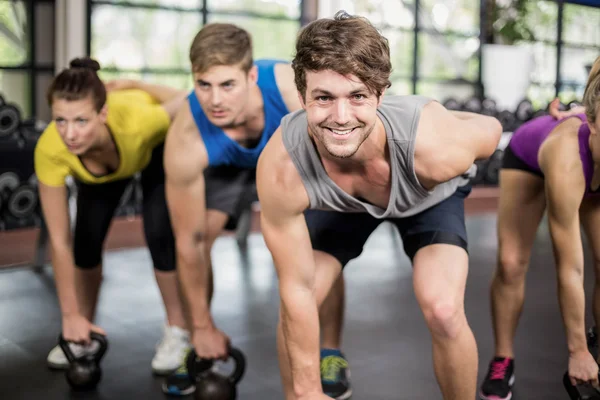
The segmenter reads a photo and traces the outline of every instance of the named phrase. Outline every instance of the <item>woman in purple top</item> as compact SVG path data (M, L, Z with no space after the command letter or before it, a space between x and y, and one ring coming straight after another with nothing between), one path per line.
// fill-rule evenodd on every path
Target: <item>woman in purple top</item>
M549 230L552 240L557 269L559 302L565 327L569 354L568 372L573 384L589 382L598 386L598 366L587 347L584 316L585 304L583 281L584 256L580 228L580 221L594 254L597 282L600 277L600 170L600 107L600 56L595 62L589 76L583 99L583 108L565 118L556 119L551 116L539 117L521 126L514 134L504 154L503 166L500 175L500 193L498 223L499 250L497 267L491 287L492 313L495 338L495 353L479 395L484 400L509 400L512 396L511 390L514 380L514 363L513 340L524 300L525 278L532 246L543 214L547 209ZM600 285L596 284L593 311L596 322L600 323Z

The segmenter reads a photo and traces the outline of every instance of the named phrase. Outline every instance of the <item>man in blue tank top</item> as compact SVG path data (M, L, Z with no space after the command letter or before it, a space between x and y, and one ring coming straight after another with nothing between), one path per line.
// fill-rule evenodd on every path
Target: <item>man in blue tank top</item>
M256 200L255 171L258 157L286 114L301 108L294 82L294 75L289 63L272 60L253 60L251 38L246 31L232 24L217 23L207 25L198 32L191 45L190 55L195 89L188 96L188 105L181 108L167 135L165 152L166 189L171 218L177 244L177 267L182 288L190 308L192 345L200 358L222 358L226 356L229 338L216 327L210 312L213 285L210 253L214 242L224 229L233 229L241 212ZM166 379L163 389L167 394L184 395L194 392L194 384L189 379L186 369L182 367Z
M261 155L257 169L257 186L261 209L261 229L274 260L278 275L281 301L278 349L286 400L324 400L328 398L321 389L319 371L319 308L347 262L359 256L366 240L381 221L388 220L397 226L403 239L404 249L413 262L415 293L432 337L435 373L444 399L475 399L478 360L476 343L464 312L464 296L468 267L467 242L463 201L471 188L460 178L476 160L488 158L497 147L503 129L496 118L464 112L450 112L437 102L418 96L383 96L390 83L391 66L388 42L367 20L340 12L332 19L320 19L309 24L298 35L293 67L303 109L286 116Z

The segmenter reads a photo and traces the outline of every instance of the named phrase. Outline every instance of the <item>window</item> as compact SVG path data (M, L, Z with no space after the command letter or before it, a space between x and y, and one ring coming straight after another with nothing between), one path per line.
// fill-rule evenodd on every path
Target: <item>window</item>
M30 57L31 41L28 17L28 10L24 1L8 2L0 2L0 22L2 29L0 39L0 64L4 67L17 67L26 64L30 61Z
M428 82L420 80L417 87L417 93L425 96L430 97L442 102L450 98L459 99L467 99L475 94L474 86L469 82L460 81L456 82Z
M208 22L227 22L235 24L247 30L252 36L254 54L254 58L276 58L290 61L293 57L295 49L295 40L300 26L298 21L282 20L275 20L252 16L234 16L218 14L209 14Z
M130 70L155 69L186 69L190 42L202 24L202 17L200 13L155 9L120 7L104 5L94 7L92 15L92 56L98 60L103 68Z
M335 5L331 2L319 2L319 16L330 17L339 9L368 18L382 33L389 40L393 71L391 78L393 84L388 93L399 94L410 94L417 93L431 96L441 100L444 93L464 93L467 97L473 94L479 78L479 11L480 0L399 0L395 1L381 0L338 0ZM446 84L448 90L442 89Z
M590 45L597 49L600 45L600 8L595 8L588 6L584 6L572 4L565 4L564 9L564 22L563 42L576 45Z
M253 38L254 58L275 58L291 60L294 50L295 39L299 28L302 4L300 0L140 0L123 2L116 0L107 1L91 0L90 17L91 24L90 55L100 62L102 69L100 74L103 79L113 79L121 77L139 78L179 88L191 88L192 82L190 74L189 47L194 37L204 23L217 22L228 22L236 24L249 31Z
M393 84L388 93L399 94L412 94L412 87L411 83L413 64L413 52L414 44L413 35L407 31L399 30L390 27L382 30L382 34L387 38L389 43L392 66L392 71L391 80Z
M467 36L478 36L479 30L479 14L480 0L421 0L419 14L421 26L424 30L432 30L438 32L459 32Z
M600 8L565 3L563 17L563 30L562 37L563 43L561 47L559 71L560 71L559 88L559 96L565 104L573 100L581 101L587 80L588 73L587 68L600 54Z
M319 17L331 17L340 9L368 18L389 39L393 68L392 79L394 83L389 93L407 94L407 82L411 83L408 92L426 95L443 101L445 96L461 99L480 94L483 88L481 80L481 42L480 31L482 26L481 15L481 5L489 3L485 0L338 0L334 2L320 1L319 6ZM535 59L535 67L528 95L536 107L544 107L558 92L563 102L581 98L586 80L588 67L600 53L600 3L591 1L587 6L568 0L562 1L562 13L558 0L528 0L525 21L534 33L536 41L519 45L529 46ZM562 33L559 29L559 18L562 14Z
M301 4L300 0L209 0L208 9L209 14L237 14L239 15L250 14L258 16L267 16L285 18L293 20L299 20L300 16Z
M419 77L436 79L441 80L450 80L458 78L466 79L472 82L476 82L478 77L479 63L478 55L479 43L479 37L466 38L449 35L434 35L423 33L419 37Z
M20 110L22 119L36 117L48 121L50 117L49 109L45 102L44 97L45 88L37 86L41 82L38 76L52 74L54 69L54 0L49 0L33 2L22 0L0 1L0 93L3 97L5 102L15 104Z

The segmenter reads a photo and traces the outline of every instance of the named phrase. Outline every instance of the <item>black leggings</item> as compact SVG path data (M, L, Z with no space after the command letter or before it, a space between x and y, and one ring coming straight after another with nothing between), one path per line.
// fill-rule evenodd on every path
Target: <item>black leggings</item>
M77 180L77 213L74 237L74 256L76 266L80 268L93 268L101 263L104 241L115 211L126 188L132 178L101 184L87 184ZM175 269L175 242L166 203L165 190L165 178L163 166L163 145L154 149L150 163L141 173L141 183L143 195L143 208L142 212L145 238L156 270L171 271Z

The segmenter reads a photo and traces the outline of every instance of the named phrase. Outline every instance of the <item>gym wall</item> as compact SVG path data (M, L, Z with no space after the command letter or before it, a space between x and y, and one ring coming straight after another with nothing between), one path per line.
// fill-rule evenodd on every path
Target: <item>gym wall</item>
M33 165L33 152L38 137L51 119L51 114L46 99L45 93L55 73L68 64L69 59L86 54L86 0L16 0L0 2L0 231L36 226L41 224L36 181Z

